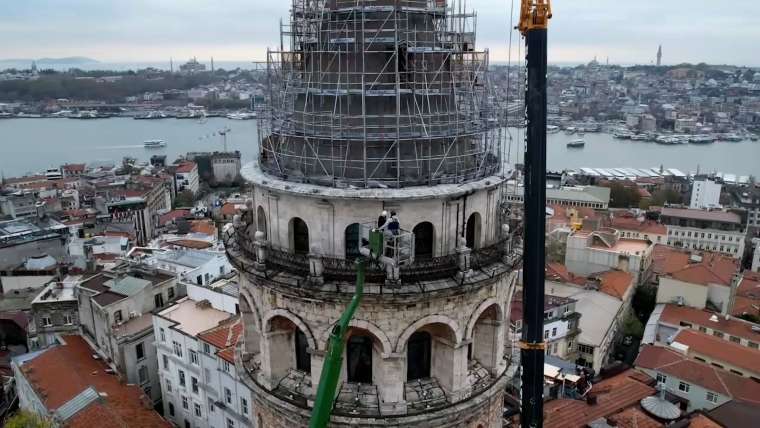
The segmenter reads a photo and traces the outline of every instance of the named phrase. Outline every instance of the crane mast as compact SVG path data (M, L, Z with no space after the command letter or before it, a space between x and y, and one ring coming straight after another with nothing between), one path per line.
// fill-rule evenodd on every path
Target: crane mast
M522 0L518 29L525 38L527 78L525 93L526 118L525 187L524 207L525 211L525 228L523 268L523 327L521 341L521 427L543 427L543 398L545 342L543 336L543 322L545 281L545 228L546 182L547 62L547 38L548 20L552 17L550 0Z

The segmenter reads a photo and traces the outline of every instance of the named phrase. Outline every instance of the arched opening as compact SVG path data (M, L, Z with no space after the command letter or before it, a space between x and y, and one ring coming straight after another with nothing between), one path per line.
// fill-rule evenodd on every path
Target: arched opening
M359 250L360 231L360 227L359 223L353 223L346 227L345 232L344 240L345 248L345 258L348 260L352 260L356 258L360 255Z
M240 310L243 323L244 341L244 348L246 353L253 354L258 354L260 351L260 341L261 333L259 330L259 321L256 314L251 307L247 298L241 295L239 302Z
M411 335L407 345L407 381L430 377L431 373L431 358L432 338L429 332L423 331L418 331Z
M347 380L350 383L360 383L371 384L373 381L373 337L366 335L354 335L349 337L346 346L346 358Z
M295 217L290 221L289 230L290 251L296 254L309 254L309 232L308 227L304 221L301 218Z
M434 227L432 223L428 222L421 222L414 227L412 231L415 238L415 259L428 259L433 257L434 233Z
M309 350L309 339L304 331L290 319L284 316L278 315L271 318L268 323L267 334L264 335L266 342L270 374L273 379L280 379L286 376L290 370L295 369L311 375L311 360Z
M476 249L480 247L481 227L481 218L479 213L475 212L469 216L467 221L466 228L466 234L465 238L467 247L471 249Z
M502 357L503 347L502 311L497 304L492 304L481 313L476 321L472 330L472 341L470 345L470 350L468 354L468 359L476 361L489 371L493 371Z
M257 207L257 231L264 232L264 239L268 239L268 232L266 215L264 210L262 206Z

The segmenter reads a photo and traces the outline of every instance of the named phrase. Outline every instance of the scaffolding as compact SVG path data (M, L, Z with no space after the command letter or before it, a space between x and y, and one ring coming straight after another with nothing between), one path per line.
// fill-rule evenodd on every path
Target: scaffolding
M504 115L490 90L488 79L488 52L475 50L476 15L465 11L461 3L442 0L292 0L290 22L281 25L281 47L267 52L268 105L259 116L260 166L265 172L287 180L339 187L401 187L469 182L498 173L501 167L501 129Z

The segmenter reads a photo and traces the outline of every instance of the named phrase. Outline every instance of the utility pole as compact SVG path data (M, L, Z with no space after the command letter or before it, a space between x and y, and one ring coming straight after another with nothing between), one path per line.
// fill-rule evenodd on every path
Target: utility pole
M521 349L522 380L521 391L521 427L526 428L543 427L543 400L545 344L543 334L544 319L545 261L546 171L546 142L547 90L546 85L547 63L547 29L551 11L549 0L522 0L521 17L519 28L525 38L526 52L527 80L525 98L527 120L525 166L525 233L523 259L523 327L520 345Z

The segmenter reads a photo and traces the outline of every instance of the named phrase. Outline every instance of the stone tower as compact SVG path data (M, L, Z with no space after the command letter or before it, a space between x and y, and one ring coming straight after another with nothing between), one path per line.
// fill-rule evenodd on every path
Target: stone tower
M386 234L382 259L368 267L364 298L351 324L332 420L332 426L500 427L508 361L504 351L519 255L504 219L502 199L506 181L501 173L500 128L503 116L496 109L487 81L488 52L475 50L474 14L443 0L293 0L289 24L283 27L281 50L268 52L269 104L259 115L259 161L243 168L242 175L253 187L246 210L224 231L228 257L241 273L240 310L244 320L245 338L236 358L238 370L254 393L252 417L259 427L307 427L330 333L354 293L355 260L382 211L395 212L401 226L397 234Z
M662 45L659 45L656 57L656 64L658 67L661 66L662 54Z

